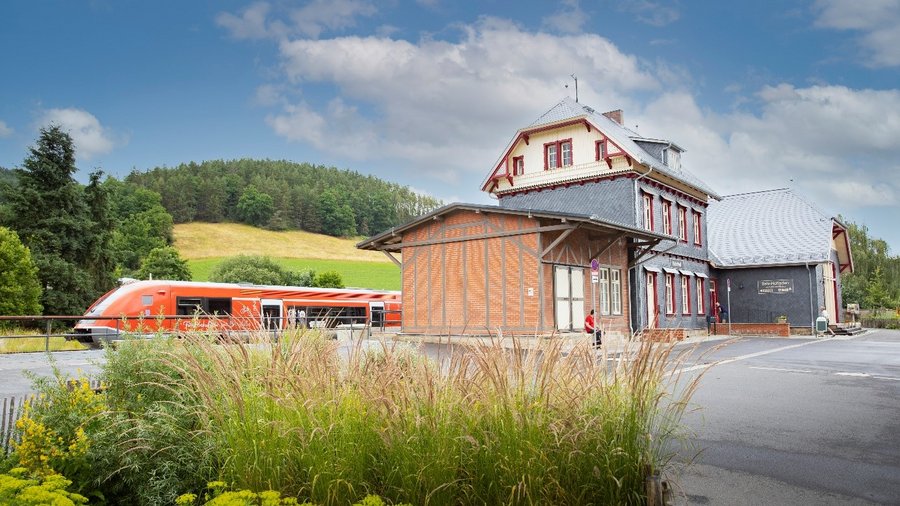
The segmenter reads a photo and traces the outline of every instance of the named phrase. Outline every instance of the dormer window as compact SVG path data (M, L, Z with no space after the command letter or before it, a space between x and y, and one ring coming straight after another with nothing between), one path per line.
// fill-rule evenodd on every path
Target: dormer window
M663 150L662 154L663 156L663 162L670 168L676 170L680 170L681 166L680 159L680 151L674 148L670 147Z
M566 139L544 144L544 152L545 170L571 166L573 163L572 139Z

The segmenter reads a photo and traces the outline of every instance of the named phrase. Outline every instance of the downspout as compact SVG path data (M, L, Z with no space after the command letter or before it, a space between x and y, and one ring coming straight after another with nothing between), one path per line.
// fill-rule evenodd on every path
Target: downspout
M648 166L650 170L636 178L633 182L634 206L634 210L635 224L637 224L640 215L638 207L638 181L650 174L653 170L652 165ZM636 275L637 264L628 269L629 277L634 280L635 291L639 293L641 289L638 277ZM631 304L632 307L637 309L637 313L632 309L631 313L639 319L641 313L639 304ZM630 324L632 339L635 334L634 322L632 318ZM640 299L637 294L632 294L635 302L639 301Z
M813 285L812 274L808 262L804 262L806 268L808 272L809 282L810 301L811 317L811 329L815 329L815 321L816 317L815 304L813 298Z

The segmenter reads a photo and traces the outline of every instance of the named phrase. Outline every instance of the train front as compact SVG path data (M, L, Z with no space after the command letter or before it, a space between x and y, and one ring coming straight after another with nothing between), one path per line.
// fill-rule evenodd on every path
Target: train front
M133 330L135 321L145 316L140 305L141 297L143 293L153 290L158 283L151 281L120 280L123 284L103 295L88 308L84 315L87 319L78 320L75 326L76 339L81 342L99 344L121 339L123 332Z

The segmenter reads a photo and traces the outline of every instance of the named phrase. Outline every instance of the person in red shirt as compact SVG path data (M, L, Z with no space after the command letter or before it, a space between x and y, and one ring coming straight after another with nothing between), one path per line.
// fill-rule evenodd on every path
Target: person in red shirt
M595 312L592 308L589 315L585 319L584 329L587 334L593 335L594 341L594 346L599 348L602 344L601 335L601 330L597 328L595 324L594 315Z

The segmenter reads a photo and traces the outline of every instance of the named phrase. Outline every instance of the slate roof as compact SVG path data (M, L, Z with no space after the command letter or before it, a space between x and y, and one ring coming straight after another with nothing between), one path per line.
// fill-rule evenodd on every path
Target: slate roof
M707 227L710 260L718 267L732 268L765 265L784 265L825 262L831 260L832 233L834 220L788 188L724 196L721 201L708 204Z
M635 132L617 123L591 108L579 103L570 97L566 97L542 115L530 125L520 131L527 131L545 125L577 118L583 117L611 139L624 150L639 162L650 167L659 172L682 181L716 199L721 197L696 176L683 168L676 170L668 167L659 157L661 153L656 156L651 155L634 140L648 140ZM518 137L518 132L503 151L504 157ZM482 188L487 182L490 175L482 183ZM494 168L500 163L502 159L494 164Z

